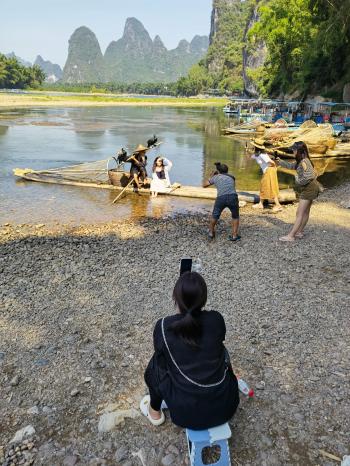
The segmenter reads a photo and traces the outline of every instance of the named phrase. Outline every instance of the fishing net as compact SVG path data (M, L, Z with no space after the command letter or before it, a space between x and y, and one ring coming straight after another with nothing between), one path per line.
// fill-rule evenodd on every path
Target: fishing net
M36 171L28 169L23 170L17 169L15 174L19 176L21 175L20 170L24 174L29 174L35 175L36 178L49 178L56 181L65 181L63 180L87 183L104 184L109 184L109 175L108 171L112 168L110 166L116 167L117 163L107 159L93 162L82 163L77 165L68 166L57 168Z

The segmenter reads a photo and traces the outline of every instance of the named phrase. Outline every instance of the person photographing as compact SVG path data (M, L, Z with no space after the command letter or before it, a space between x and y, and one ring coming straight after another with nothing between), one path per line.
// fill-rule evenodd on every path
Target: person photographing
M215 163L216 170L211 175L209 179L203 183L203 187L206 188L213 185L217 188L217 197L215 201L209 228L209 238L214 240L215 234L216 226L223 210L227 208L231 211L232 219L232 234L227 238L231 241L239 241L241 237L238 232L239 230L239 202L237 193L235 187L235 177L228 173L228 166L219 162Z
M145 371L145 380L149 393L140 401L140 410L153 426L159 426L165 422L165 416L162 409L164 400L169 410L173 423L181 427L200 430L218 426L230 420L235 413L239 403L238 383L231 364L229 355L224 343L226 335L226 328L223 316L217 311L208 311L204 309L207 299L207 286L205 280L199 273L189 271L182 274L176 282L173 292L173 297L177 313L165 317L157 321L153 333L154 353Z

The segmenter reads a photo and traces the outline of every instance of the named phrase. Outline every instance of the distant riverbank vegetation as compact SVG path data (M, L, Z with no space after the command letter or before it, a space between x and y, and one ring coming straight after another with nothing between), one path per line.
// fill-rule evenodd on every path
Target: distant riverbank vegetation
M210 85L212 81L202 74L202 70L199 65L195 65L191 70L188 77L180 78L177 82L167 83L84 83L74 84L59 82L53 84L45 83L40 88L45 91L68 92L84 93L123 94L153 95L179 97L185 97L196 96L202 93L204 94L211 93L210 89ZM215 95L225 95L225 89L221 92L216 90Z
M0 53L0 88L11 89L16 89L37 88L41 86L45 78L45 73L36 65L29 67L21 65L17 59L13 57L10 58Z
M58 82L53 84L46 83L40 88L45 91L68 92L80 93L121 94L157 95L177 96L176 82L168 84L164 83L107 83L70 83Z

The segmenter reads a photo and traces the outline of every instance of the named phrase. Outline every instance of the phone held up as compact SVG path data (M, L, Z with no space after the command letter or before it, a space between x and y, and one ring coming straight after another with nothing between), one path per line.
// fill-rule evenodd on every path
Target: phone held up
M194 261L192 258L182 258L180 262L180 275L184 274L183 273L192 271L193 272L202 273L203 268L201 259L196 257Z
M192 258L182 258L180 262L180 275L181 275L186 272L190 272L192 269Z

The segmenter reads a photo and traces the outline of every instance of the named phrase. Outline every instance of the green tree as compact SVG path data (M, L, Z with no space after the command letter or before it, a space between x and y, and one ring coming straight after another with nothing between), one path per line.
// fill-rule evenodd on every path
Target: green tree
M260 20L254 25L249 34L249 39L253 41L263 40L267 47L268 53L263 72L259 84L265 93L274 95L300 89L304 92L307 84L306 75L308 71L306 58L309 52L309 44L313 42L317 31L312 20L312 14L308 7L309 0L271 0L263 2L259 9Z
M9 58L4 55L0 54L0 87L3 88L11 88L9 89L17 88L21 89L31 87L37 87L41 85L45 79L45 75L41 68L35 65L31 67L26 67L20 64L16 58Z

